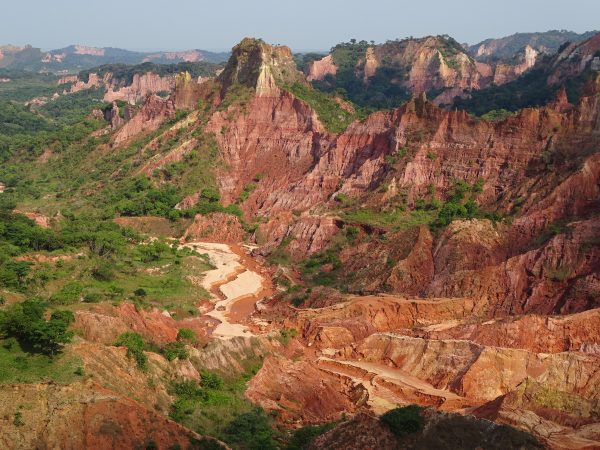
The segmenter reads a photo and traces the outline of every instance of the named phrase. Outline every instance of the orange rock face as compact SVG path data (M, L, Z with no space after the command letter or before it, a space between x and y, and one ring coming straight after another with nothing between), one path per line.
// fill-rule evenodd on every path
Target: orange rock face
M245 234L241 224L238 218L229 214L219 213L215 213L208 216L196 215L192 224L187 229L182 239L187 240L216 242L229 243L237 243L241 241Z
M150 445L151 442L159 448L168 448L173 445L178 444L184 448L188 446L193 438L199 440L200 436L169 420L160 414L144 407L138 403L91 382L61 386L49 384L35 385L8 385L0 388L2 433L0 433L0 443L4 449L35 448L40 446L62 448L128 449ZM22 425L14 425L13 420L17 405L28 405L21 410Z
M307 81L322 80L328 75L335 75L337 72L337 68L334 63L332 55L328 55L323 58L319 60L315 61L310 65L309 72L307 76Z
M123 125L115 134L113 139L114 145L119 145L138 135L143 132L147 132L156 130L163 123L168 119L174 116L175 110L173 101L169 99L165 100L155 95L151 95L146 101L138 113L130 120Z

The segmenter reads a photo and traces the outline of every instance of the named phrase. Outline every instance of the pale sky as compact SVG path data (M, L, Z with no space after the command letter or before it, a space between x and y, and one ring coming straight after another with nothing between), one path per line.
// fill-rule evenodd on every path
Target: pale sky
M227 50L245 36L260 37L270 43L287 45L296 50L326 50L337 43L354 38L380 42L391 39L432 34L449 34L460 42L475 43L489 37L500 37L517 32L565 29L581 32L600 28L600 0L300 0L172 0L168 1L150 0L0 0L0 44L28 44L45 49L59 48L76 43L93 46L107 46L143 50L168 50L197 48L212 50Z

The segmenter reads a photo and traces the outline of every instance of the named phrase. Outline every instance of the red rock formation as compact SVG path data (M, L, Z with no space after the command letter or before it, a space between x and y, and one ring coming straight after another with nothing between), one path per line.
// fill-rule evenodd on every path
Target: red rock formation
M460 324L452 325L439 329L434 328L419 330L413 330L412 334L431 339L457 339L466 340L489 346L525 349L536 353L558 353L568 351L572 351L593 354L600 354L600 308L571 315L555 317L532 315L490 321L482 323Z
M324 421L337 420L344 411L352 412L364 397L364 392L359 389L355 389L350 385L346 385L335 377L326 375L310 364L303 361L296 362L280 357L269 357L265 361L261 369L253 379L249 382L246 394L249 399L270 411L277 411L282 422L292 424L301 420L304 423L318 423Z
M214 213L209 215L196 215L193 222L186 230L182 240L207 241L212 242L233 243L237 243L241 241L245 234L241 224L238 218L229 214L219 213Z
M114 145L119 145L139 134L145 132L153 131L159 128L161 124L175 115L175 108L172 100L166 100L154 95L149 97L136 115L122 126L115 134L113 139Z
M168 314L157 310L147 311L143 310L137 311L134 305L129 303L122 303L118 308L107 308L99 307L90 311L77 311L75 315L75 328L89 341L107 344L113 344L122 333L129 331L137 332L150 342L160 345L175 341L179 328L188 328L193 329L199 339L206 338L211 328L215 327L215 321L207 317L198 317L180 320L175 320Z
M192 79L191 75L188 72L177 74L175 81L175 89L173 95L174 102L177 109L194 110L198 108L198 100L202 97L203 91L198 81Z
M59 79L59 84L73 83L68 92L73 93L92 88L104 88L106 91L103 100L107 102L113 102L117 100L125 101L131 104L136 104L143 100L149 95L161 92L171 92L175 87L175 76L163 76L150 72L139 74L134 74L133 79L130 84L124 86L122 81L115 79L112 73L106 73L101 79L97 74L92 72L86 82L73 76L69 76Z
M153 73L150 72L142 74L134 74L133 79L131 84L126 86L117 86L113 81L106 86L107 90L103 100L109 102L117 100L122 100L131 104L135 104L146 98L149 94L156 94L162 92L172 92L175 86L175 79L172 75L163 77Z

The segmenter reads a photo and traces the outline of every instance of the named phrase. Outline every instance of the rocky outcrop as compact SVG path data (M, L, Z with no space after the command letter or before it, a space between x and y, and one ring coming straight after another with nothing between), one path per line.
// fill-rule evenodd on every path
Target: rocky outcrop
M173 100L177 109L190 110L195 110L198 106L198 101L201 97L203 92L199 82L192 78L188 71L178 74L175 78L175 90L173 94Z
M237 243L241 241L245 235L242 225L237 217L230 214L218 213L214 213L209 215L196 215L193 222L186 230L182 240L202 241L228 243Z
M481 323L455 323L438 329L434 327L428 328L414 329L412 334L430 339L458 339L471 341L482 345L491 346L524 349L539 353L556 353L571 351L600 355L600 331L596 325L600 314L600 308L587 311L571 315L551 317L535 315L529 315L513 318L493 320Z
M325 421L338 420L344 411L353 412L364 397L362 389L356 389L351 385L346 385L334 376L327 376L309 363L304 361L293 362L289 359L278 357L270 357L265 360L261 369L248 385L247 397L267 410L278 412L282 422L290 424L299 423L317 423Z
M209 333L210 328L215 326L215 322L207 317L190 318L181 320L176 320L164 312L156 310L147 311L143 310L138 311L133 304L123 303L117 307L106 307L100 306L89 311L77 311L75 315L75 323L74 328L78 330L85 339L94 342L112 345L123 332L133 331L144 337L147 341L160 345L175 341L179 328L191 328L200 340L205 339Z
M538 59L539 52L528 44L518 58L520 63L515 64L497 63L494 68L494 72L493 83L496 85L501 85L514 80L520 75L533 67Z
M598 400L589 400L566 392L550 389L542 384L526 380L513 391L494 400L478 408L473 412L476 416L519 427L537 435L551 447L570 449L590 449L597 448L600 429L598 422L600 418L600 408Z
M196 62L204 60L204 56L202 52L198 50L187 50L189 51L169 52L163 52L155 53L147 55L144 61L165 60L181 61L192 62Z
M232 55L225 68L218 78L222 86L222 96L233 86L241 85L253 89L258 97L268 97L279 94L278 84L292 83L296 81L304 82L304 77L296 68L291 49L285 46L271 46L260 40L249 38L245 38L236 46L232 50Z
M332 55L328 55L319 60L313 61L310 65L308 72L307 79L309 81L322 80L328 75L335 76L337 72L337 68L334 63Z
M134 74L130 83L125 83L121 80L115 78L113 74L109 72L104 74L101 78L98 74L92 72L88 76L88 81L81 80L72 76L64 77L59 80L59 84L63 84L72 83L68 91L69 93L73 93L92 88L102 88L106 90L103 100L107 102L113 102L118 100L127 102L134 105L142 101L149 95L164 92L172 92L175 87L175 76L163 76L150 72Z
M440 199L448 198L457 179L474 185L480 180L484 181L475 197L481 208L508 213L519 203L520 212L510 225L494 225L488 221L465 222L455 235L450 231L434 243L422 236L409 259L393 270L385 265L391 259L384 253L390 245L369 244L370 252L360 254L363 261L375 261L381 271L373 278L373 265L369 265L368 284L357 288L377 290L387 283L393 291L437 297L478 297L500 314L524 312L546 313L562 309L571 312L593 307L597 254L584 244L592 241L597 229L588 222L577 225L576 239L551 240L533 249L551 223L587 214L598 195L597 155L590 154L598 140L595 130L599 129L597 96L585 97L577 107L566 108L563 101L544 108L523 110L515 116L497 123L475 120L462 111L445 112L420 97L394 111L371 114L365 121L353 123L340 136L325 132L313 110L287 92L275 90L255 96L231 119L234 109L214 113L206 128L215 133L229 170L217 174L223 200L231 202L260 174L260 180L241 205L247 216L271 217L270 221L259 226L261 243L273 249L286 240L295 258L314 253L329 242L339 226L321 219L302 214L318 205L328 205L340 193L378 207L393 208L394 193L402 192L410 206L433 190ZM548 157L577 161L549 174L542 168ZM563 243L571 249L569 260L559 261L552 256ZM228 73L259 73L259 69L229 67ZM360 263L350 262L347 272L360 272ZM258 75L253 79L243 76L239 79L258 83ZM411 249L395 257L407 258ZM345 261L353 261L351 250Z
M481 346L467 341L442 341L413 338L388 333L370 335L357 348L358 355L365 361L379 362L388 361L400 370L427 382L439 389L448 389L464 397L483 402L492 400L513 390L526 379L542 382L548 388L572 393L587 398L594 399L598 398L597 374L598 364L596 356L573 353L537 354L521 350ZM504 371L497 371L497 367L504 367Z
M151 95L146 101L139 111L132 119L127 122L114 134L113 141L114 145L119 145L140 134L140 133L153 131L159 128L161 124L175 115L175 109L173 101L169 99L163 99L155 95Z

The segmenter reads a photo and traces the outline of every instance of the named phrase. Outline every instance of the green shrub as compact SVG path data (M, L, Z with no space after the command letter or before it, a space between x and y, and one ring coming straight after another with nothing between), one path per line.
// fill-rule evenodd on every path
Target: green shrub
M218 374L204 370L201 373L201 379L202 387L208 389L221 389L223 386L223 380Z
M127 348L127 356L135 359L137 366L141 369L145 369L147 364L147 356L143 353L146 346L144 340L138 333L132 332L125 332L119 336L114 346L122 346Z
M50 297L50 302L54 304L67 305L72 304L79 301L82 297L84 287L82 283L77 281L68 283L64 286L57 292Z
M197 339L195 332L191 329L185 328L181 328L178 330L177 339L179 341L185 341L190 343L194 343L198 340Z
M184 343L180 341L176 341L167 344L162 350L161 352L167 360L172 361L176 359L182 360L187 359L189 355Z
M280 330L279 341L285 346L289 345L290 340L297 336L299 332L295 329L291 328L287 329L288 328Z
M421 415L422 408L416 405L411 405L409 406L396 408L387 412L380 417L380 420L387 425L394 434L399 437L419 432L423 429L424 424L424 420Z
M335 426L335 422L318 425L308 425L300 428L294 431L292 436L285 448L285 450L302 450L308 447L311 442L317 437L330 430Z
M273 437L273 432L268 418L264 411L260 408L255 408L249 412L239 415L225 428L223 438L228 444L233 445L240 449L247 450L275 450L279 447Z

